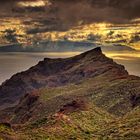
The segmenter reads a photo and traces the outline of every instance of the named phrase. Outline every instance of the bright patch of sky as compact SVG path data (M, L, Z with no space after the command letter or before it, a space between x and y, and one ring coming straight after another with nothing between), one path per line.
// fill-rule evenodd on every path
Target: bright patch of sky
M30 1L23 2L19 2L18 5L24 7L38 7L45 6L45 2L41 0L35 2L34 1L28 2Z

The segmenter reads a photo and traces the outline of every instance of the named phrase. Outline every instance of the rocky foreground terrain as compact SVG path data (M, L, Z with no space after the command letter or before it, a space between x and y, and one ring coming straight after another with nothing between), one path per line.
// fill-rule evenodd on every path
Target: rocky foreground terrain
M100 48L96 48L77 56L64 59L52 59L46 58L35 66L24 72L19 73L13 76L8 80L3 83L0 87L0 138L4 140L100 140L104 139L111 140L139 140L140 138L140 78L135 76L129 75L123 66L116 63L111 59L106 57L102 52Z

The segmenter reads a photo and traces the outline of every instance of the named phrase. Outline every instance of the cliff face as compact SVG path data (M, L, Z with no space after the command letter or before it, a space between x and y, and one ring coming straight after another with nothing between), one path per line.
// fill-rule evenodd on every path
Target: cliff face
M46 58L35 66L24 72L19 73L13 76L8 80L1 85L0 88L0 109L2 109L16 105L21 97L33 90L38 89L44 87L54 87L61 86L65 85L69 83L78 83L78 82L87 78L105 75L110 79L114 79L120 77L127 77L128 75L127 71L125 70L123 66L116 64L113 60L106 57L102 52L100 48L97 48L77 56L71 58L61 59L52 59Z

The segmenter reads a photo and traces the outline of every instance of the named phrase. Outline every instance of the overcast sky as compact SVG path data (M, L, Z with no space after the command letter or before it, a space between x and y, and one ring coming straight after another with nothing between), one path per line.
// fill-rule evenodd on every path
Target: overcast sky
M51 0L49 1L53 4L50 7L52 13L53 10L53 14L58 16L60 18L66 22L74 22L81 21L81 20L85 22L104 22L102 21L117 23L123 23L130 22L130 20L140 17L140 0ZM44 1L45 4L47 0L0 0L0 6L3 11L4 8L5 12L7 12L9 15L9 12L12 8L12 10L18 7L17 4L20 1L25 2L30 1L35 2L40 1ZM46 11L42 11L42 14L46 15L45 14ZM48 6L46 3L46 6L44 5L41 6L47 7ZM25 13L20 13L23 14Z

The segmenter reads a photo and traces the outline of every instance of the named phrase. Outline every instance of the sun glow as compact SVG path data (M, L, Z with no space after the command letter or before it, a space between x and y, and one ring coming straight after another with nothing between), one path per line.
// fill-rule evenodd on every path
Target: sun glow
M118 59L121 60L119 59L124 60L132 60L137 58L138 60L140 57L140 53L138 52L105 52L106 56L114 59Z
M28 2L29 1L23 2L19 2L18 5L22 7L38 7L45 6L45 2L41 0L35 2L34 1Z

